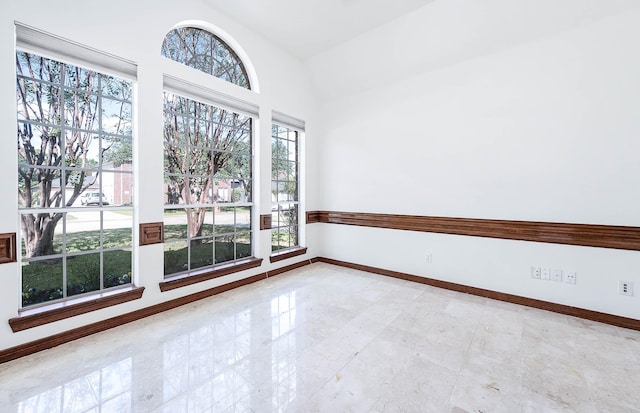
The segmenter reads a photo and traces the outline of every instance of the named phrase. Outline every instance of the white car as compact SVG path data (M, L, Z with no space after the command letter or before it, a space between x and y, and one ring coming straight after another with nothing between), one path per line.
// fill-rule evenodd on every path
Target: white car
M101 202L103 206L104 205L109 205L104 194L96 192L86 192L80 197L81 205L85 206L94 205L100 205Z

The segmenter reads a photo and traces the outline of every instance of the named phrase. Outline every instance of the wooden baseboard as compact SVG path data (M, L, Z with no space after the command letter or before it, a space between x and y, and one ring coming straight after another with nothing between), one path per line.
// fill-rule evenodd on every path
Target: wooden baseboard
M312 260L304 260L300 262L266 272L263 272L247 278L222 285L172 300L144 308L118 316L67 331L0 351L0 364L51 348L97 333L135 321L197 301L206 298L265 279L299 267L309 265Z
M623 317L575 307L504 293L433 279L375 267L327 258L319 257L310 259L219 286L186 296L148 307L85 326L63 332L31 342L0 351L0 364L78 339L178 307L237 288L317 262L321 262L339 266L424 284L436 287L540 309L612 325L640 331L640 320Z
M565 305L485 289L419 276L343 261L328 258L318 257L317 261L367 272L415 282L454 291L488 298L525 306L549 311L616 326L640 331L640 320Z

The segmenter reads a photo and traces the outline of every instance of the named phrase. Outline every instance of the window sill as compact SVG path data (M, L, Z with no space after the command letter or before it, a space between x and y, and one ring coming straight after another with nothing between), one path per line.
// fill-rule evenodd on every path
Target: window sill
M234 273L261 266L263 260L253 257L247 259L227 264L220 264L210 268L200 271L196 271L167 278L162 282L159 285L162 292L209 280Z
M42 306L37 308L21 310L17 317L9 319L9 323L13 331L16 332L50 323L116 305L141 298L145 287L131 286L76 298L72 298L66 301Z
M276 262L297 256L306 254L308 248L304 247L294 247L294 248L281 251L275 253L270 256L270 263Z

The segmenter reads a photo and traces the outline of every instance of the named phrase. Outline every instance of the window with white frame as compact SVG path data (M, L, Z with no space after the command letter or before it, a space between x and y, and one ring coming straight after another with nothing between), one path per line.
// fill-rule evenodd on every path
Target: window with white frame
M22 306L26 307L130 284L132 277L133 201L132 112L135 65L41 32L24 26L17 26L16 77L18 188L21 256ZM68 62L76 50L80 62L92 62L95 56L96 67L116 68L114 75ZM59 50L65 59L51 58ZM123 79L120 75L119 66L126 68Z
M164 98L164 140L166 196L165 203L165 275L189 271L219 263L236 261L252 255L251 235L252 192L251 117L167 92Z
M272 141L271 145L272 157L271 195L272 203L272 252L299 246L299 164L298 131L289 126L277 123L272 123Z
M217 36L206 30L194 27L180 27L173 30L166 35L162 48L162 55L170 59L229 82L251 90L249 79L244 65L233 49Z
M180 79L165 74L164 81L164 180L165 186L164 241L164 277L191 272L223 263L233 263L253 256L252 229L253 202L252 197L253 182L252 169L253 122L259 112L257 106L217 92L187 79ZM231 48L214 35L202 29L188 27L175 29L166 36L162 51L163 56L249 89L249 82L243 65Z

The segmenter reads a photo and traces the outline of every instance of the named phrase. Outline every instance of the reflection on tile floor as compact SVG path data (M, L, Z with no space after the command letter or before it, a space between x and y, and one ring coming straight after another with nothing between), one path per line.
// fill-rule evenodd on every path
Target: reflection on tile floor
M12 412L269 412L273 411L318 412L639 412L640 404L640 332L615 327L319 263L15 361L0 365L0 410Z

